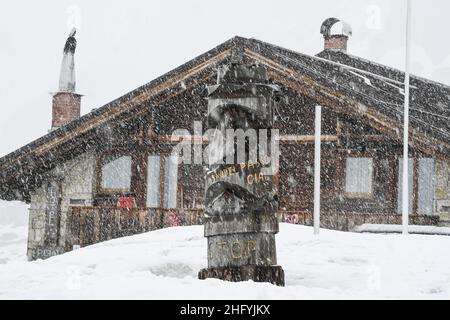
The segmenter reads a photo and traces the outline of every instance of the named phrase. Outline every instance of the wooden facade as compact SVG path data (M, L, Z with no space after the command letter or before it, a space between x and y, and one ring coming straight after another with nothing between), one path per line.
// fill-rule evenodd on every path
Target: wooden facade
M82 247L99 242L168 227L198 225L203 223L203 214L202 210L181 210L177 209L173 210L161 209L122 209L115 207L71 207L68 224L68 228L70 231L70 238L67 242L66 250L71 250L74 244Z
M164 194L165 163L169 157L175 142L169 143L167 136L178 126L193 130L188 126L196 120L203 120L201 116L206 110L206 101L187 91L168 100L166 106L172 110L182 106L186 112L185 118L175 118L168 114L156 118L156 122L130 122L125 133L120 130L120 124L109 132L112 142L97 149L97 172L96 187L98 191L95 196L94 206L89 208L72 208L72 221L80 220L86 227L89 215L95 220L92 236L99 241L104 239L95 234L102 234L95 228L104 228L100 218L102 211L114 216L120 211L122 216L139 217L135 225L134 233L151 230L171 225L166 215L171 213L176 221L187 221L179 214L194 211L198 215L202 215L204 192L204 174L202 165L194 164L180 164L178 169L177 186L177 201L176 208L164 208L163 197L159 196L159 207L151 208L146 207L147 188L147 156L155 155L160 157L160 176L158 188L160 196ZM399 159L402 155L402 145L397 142L345 114L339 114L325 107L323 114L323 120L321 184L322 209L321 218L322 227L347 231L352 230L355 225L370 223L397 224L401 223L401 216L398 210ZM280 130L280 165L278 181L279 199L279 219L286 222L312 225L314 147L313 140L314 110L315 102L291 89L284 88L284 99L278 111L276 128ZM132 160L130 189L126 191L114 190L106 191L101 188L101 168L105 158L111 155L129 155ZM353 195L345 193L345 160L350 157L364 157L373 159L372 194ZM436 225L439 220L437 216L430 216L418 211L418 179L414 179L413 196L413 211L410 217L411 224ZM135 207L129 210L106 207L118 203L118 197L131 195L135 200ZM414 173L418 170L418 159L427 155L412 149L411 154L414 160ZM185 223L188 225L202 222L201 217ZM82 245L93 242L89 239L81 241ZM122 230L121 224L115 219L118 230ZM198 118L189 116L193 113L198 114ZM155 223L155 214L159 220ZM113 132L117 132L117 139ZM113 237L120 236L120 232Z
M322 131L321 195L323 227L350 231L354 225L365 223L399 223L400 160L402 156L401 92L402 72L340 53L324 52L314 57L304 55L256 40L235 37L153 81L0 159L0 198L36 203L42 186L57 175L72 186L78 183L67 181L71 169L66 165L87 154L91 155L94 164L84 191L61 196L66 219L62 219L60 245L67 247L78 242L83 245L123 235L133 229L135 233L170 225L163 220L170 215L181 222L183 214L195 212L195 217L188 224L201 223L205 186L203 164L180 164L176 171L168 162L174 146L180 140L170 138L175 129L186 129L192 136L194 121L202 123L203 130L207 130L205 86L215 84L218 65L229 63L232 55L241 54L245 63L262 65L267 68L271 83L281 87L282 98L274 112L275 128L279 130L280 160L277 182L280 220L311 225L313 208L314 108L319 103L323 108ZM410 156L412 160L412 187L411 222L415 224L438 224L440 220L439 208L450 208L448 185L450 150L450 130L448 122L440 118L450 117L449 108L437 109L436 105L450 104L450 88L412 76L412 101L410 141ZM424 181L420 177L425 159L432 159L441 170L438 178L433 168L432 179L439 182L439 187L433 188L431 209L424 207ZM126 167L118 188L104 187L105 165L121 157ZM367 178L362 184L350 177L348 167L352 158L364 160ZM127 209L119 208L122 199L133 199ZM196 136L193 140L207 145L207 138ZM176 179L176 188L171 184Z

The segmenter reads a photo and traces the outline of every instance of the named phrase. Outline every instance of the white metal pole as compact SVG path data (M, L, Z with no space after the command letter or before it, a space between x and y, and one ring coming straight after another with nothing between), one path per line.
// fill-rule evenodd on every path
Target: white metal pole
M409 135L409 108L410 86L410 62L411 40L411 0L407 0L406 35L405 70L405 81L404 85L405 89L404 100L404 109L403 152L403 168L402 181L403 185L402 190L402 216L403 234L408 234L409 203L409 157L408 153Z
M315 109L315 147L314 170L314 219L313 217L314 225L314 234L317 235L319 234L320 226L320 174L321 152L321 106L317 105Z

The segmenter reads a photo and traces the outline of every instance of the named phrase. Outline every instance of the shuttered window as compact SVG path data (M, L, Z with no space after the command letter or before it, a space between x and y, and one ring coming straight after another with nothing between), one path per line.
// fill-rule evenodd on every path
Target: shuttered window
M147 171L148 169L147 176L147 207L154 208L160 207L160 156L154 155L148 156Z
M177 208L177 199L178 177L178 157L174 156L166 158L165 165L164 189L164 208Z
M408 206L408 211L411 215L412 212L413 204L413 179L414 163L413 159L410 158L408 162L408 195L409 199ZM403 192L403 158L399 158L399 172L398 177L399 175L398 190L398 212L402 214Z
M418 214L433 215L433 193L434 183L433 179L434 173L434 159L430 158L419 158L418 161L417 196L418 194L417 208ZM414 160L410 157L408 164L408 170L409 174L408 181L409 200L408 207L408 212L412 215L413 209L413 204L414 198L413 194L414 186ZM403 175L403 158L399 158L399 162L398 201L398 212L402 214L402 197L403 183L402 179Z
M372 158L359 158L355 157L346 159L345 178L345 192L350 195L363 195L363 196L372 194L373 160Z
M430 158L421 158L419 160L418 195L418 214L433 215L433 193L434 183L433 179L434 173L434 159Z
M123 156L108 162L102 166L101 173L101 188L109 190L122 190L127 191L130 189L131 177L131 156Z

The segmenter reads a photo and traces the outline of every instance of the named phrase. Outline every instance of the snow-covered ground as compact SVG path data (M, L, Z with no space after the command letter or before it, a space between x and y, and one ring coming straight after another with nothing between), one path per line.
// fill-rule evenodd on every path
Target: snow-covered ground
M283 266L286 276L286 287L282 288L268 284L251 282L233 283L210 279L202 281L197 279L197 272L206 265L206 241L203 235L203 227L199 226L170 228L101 243L43 261L27 262L25 257L26 243L26 226L0 225L0 299L45 299L50 298L73 299L94 299L98 298L113 299L307 299L331 298L344 299L386 298L390 299L403 298L450 298L450 237L444 236L361 234L322 230L319 237L313 236L311 227L283 224L277 238L279 264Z

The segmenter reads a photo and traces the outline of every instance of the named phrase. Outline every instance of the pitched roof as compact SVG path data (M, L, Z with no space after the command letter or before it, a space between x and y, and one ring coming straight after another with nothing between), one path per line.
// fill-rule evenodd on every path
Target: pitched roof
M320 104L333 108L339 112L350 113L390 136L400 140L402 136L403 102L403 87L404 73L398 70L340 52L327 50L315 56L306 55L254 39L235 37L158 78L50 133L5 156L0 159L0 198L18 198L10 185L15 184L15 188L25 188L26 183L20 181L27 175L34 175L37 167L42 165L36 158L52 152L53 149L63 144L78 142L84 134L104 123L117 118L122 114L130 112L164 92L169 91L180 83L222 63L236 50L253 60L268 67L268 72L273 80L298 91L315 100ZM411 81L411 145L432 155L446 157L450 156L450 128L447 121L450 117L450 87L418 77L412 76Z
M340 52L331 50L326 50L314 57L302 54L258 41L249 40L254 51L256 49L265 56L259 59L278 71L280 75L277 80L293 87L323 104L342 112L358 115L370 125L381 130L393 138L402 140L404 90L404 73L398 70ZM450 87L442 84L418 77L412 75L411 82L410 124L411 145L429 154L442 157L450 156L450 126L448 122L450 118Z
M412 75L410 79L410 95L411 95L409 116L410 120L410 125L417 130L424 132L446 143L450 143L450 87L446 85L420 77ZM370 85L378 87L379 91L375 98L389 103L388 96L392 96L392 99L397 101L386 106L390 111L388 114L398 119L403 119L404 85L404 72L393 68L370 61L362 58L336 51L326 50L316 56L323 58L357 69L352 71L361 76L366 84L369 79ZM379 79L377 76L384 77Z

